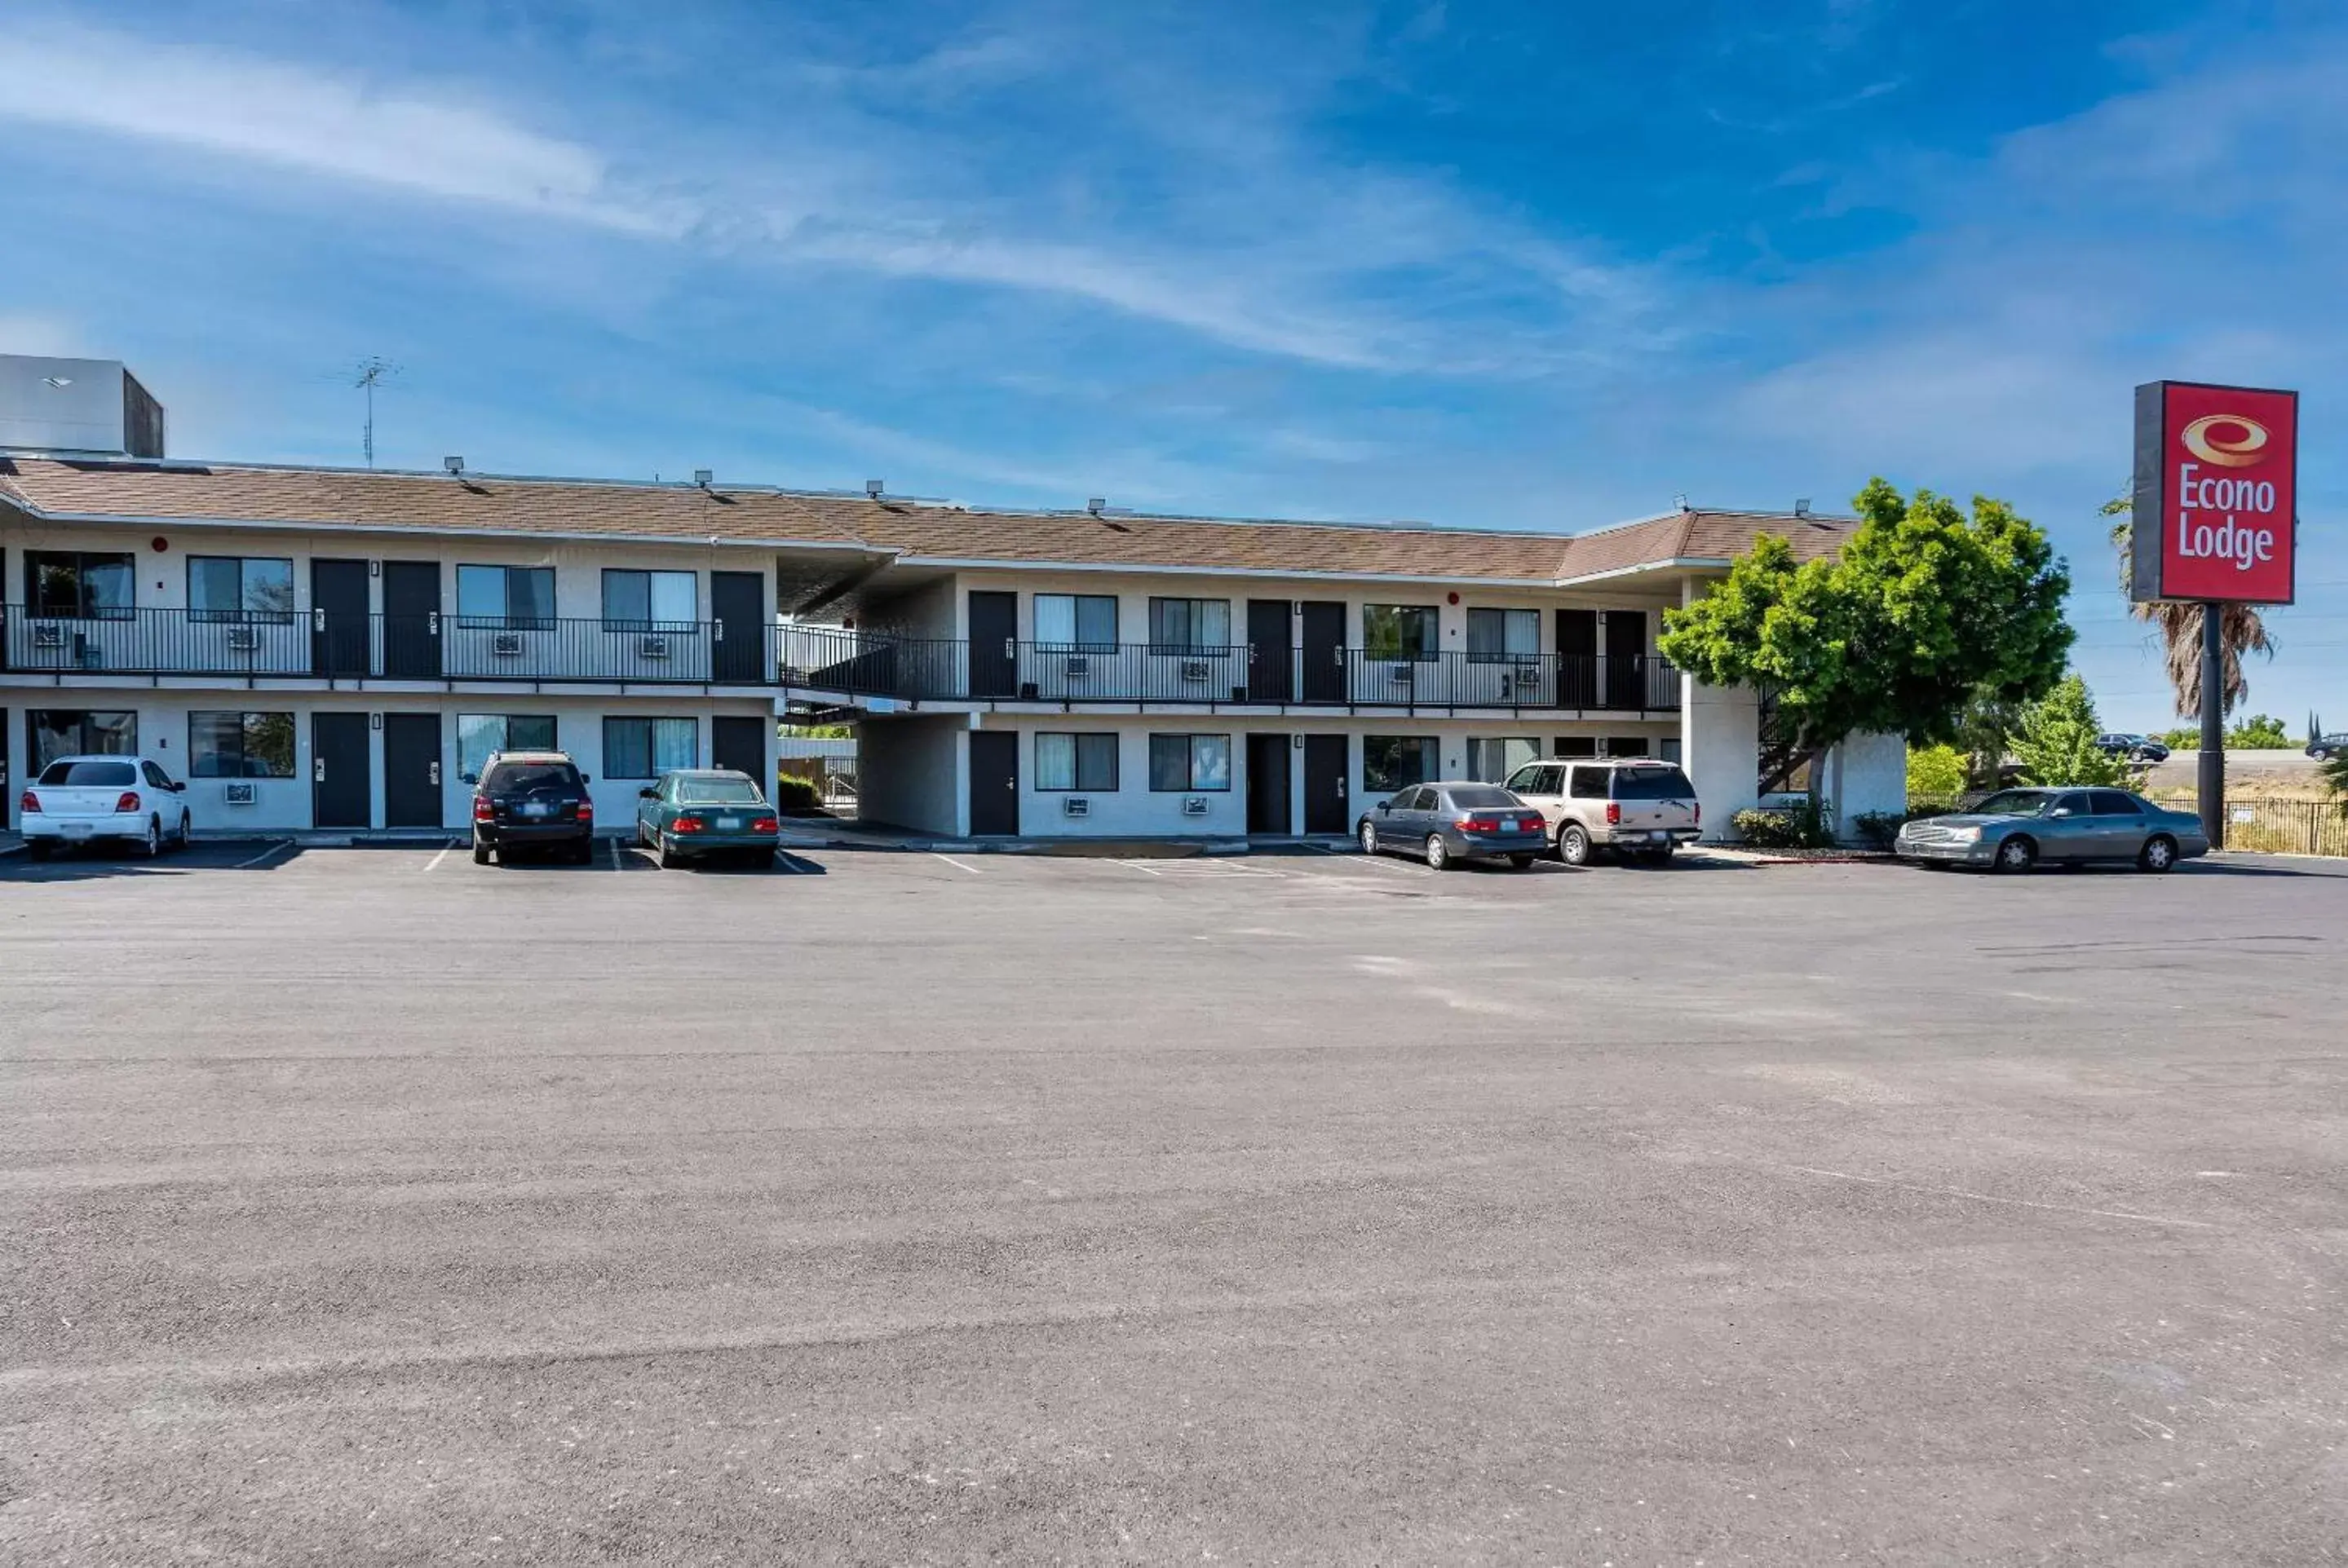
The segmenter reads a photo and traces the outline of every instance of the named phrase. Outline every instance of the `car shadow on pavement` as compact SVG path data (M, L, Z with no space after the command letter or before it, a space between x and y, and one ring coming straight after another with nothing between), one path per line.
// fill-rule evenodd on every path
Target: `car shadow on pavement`
M0 883L54 884L110 879L173 876L210 871L275 871L301 857L302 847L286 841L273 845L258 842L200 842L185 850L169 851L155 859L131 853L106 853L81 849L39 860L22 851L0 857Z

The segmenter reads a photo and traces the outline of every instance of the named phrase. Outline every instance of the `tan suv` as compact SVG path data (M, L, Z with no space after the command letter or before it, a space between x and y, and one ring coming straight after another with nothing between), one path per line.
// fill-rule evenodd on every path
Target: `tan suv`
M1660 862L1668 860L1679 844L1694 840L1700 834L1700 808L1693 784L1677 764L1646 757L1582 760L1550 759L1524 764L1509 778L1506 787L1542 813L1555 852L1567 865L1586 865L1600 846Z

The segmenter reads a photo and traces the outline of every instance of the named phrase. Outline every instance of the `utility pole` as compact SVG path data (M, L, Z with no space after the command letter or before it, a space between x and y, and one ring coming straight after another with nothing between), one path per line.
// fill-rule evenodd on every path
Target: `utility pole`
M372 469L375 465L375 415L374 400L376 389L388 377L397 373L398 367L378 356L368 356L356 366L356 378L353 384L364 391L366 401L366 414L363 440L366 466Z
M2225 798L2223 603L2206 600L2201 605L2200 747L2198 759L2198 800L2203 832L2212 850L2224 847L2227 822Z

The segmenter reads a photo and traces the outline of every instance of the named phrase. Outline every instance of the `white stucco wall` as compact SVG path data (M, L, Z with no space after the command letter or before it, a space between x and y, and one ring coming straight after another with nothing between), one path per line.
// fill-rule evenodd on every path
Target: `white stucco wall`
M1734 837L1731 815L1757 804L1759 712L1758 694L1750 689L1705 687L1691 680L1684 682L1681 736L1684 765L1696 789L1701 808L1704 836L1708 839Z
M1873 733L1852 736L1837 746L1829 756L1827 783L1835 815L1837 837L1852 842L1859 837L1854 819L1869 813L1894 813L1905 810L1907 795L1907 747L1903 737L1894 734Z

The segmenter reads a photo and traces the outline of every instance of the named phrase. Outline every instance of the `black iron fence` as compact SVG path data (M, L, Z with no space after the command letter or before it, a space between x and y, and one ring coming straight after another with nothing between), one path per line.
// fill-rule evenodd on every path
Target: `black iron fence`
M1412 657L1358 649L1271 650L1243 645L1082 644L913 639L820 627L782 627L778 678L786 687L901 701L982 701L1226 705L1321 704L1402 709L1676 711L1680 702L1680 673L1659 658L1447 652Z
M9 606L5 625L5 668L28 672L312 677L474 681L571 680L600 682L772 685L774 682L773 627L755 621L736 629L723 621L623 622L598 619L477 617L434 613L408 616L328 611L252 612L144 609L72 618L42 615L23 606Z

